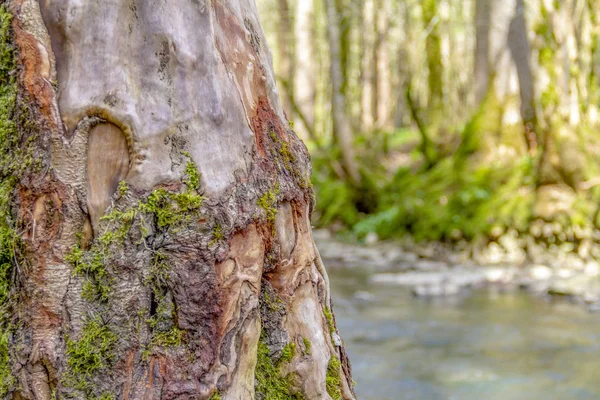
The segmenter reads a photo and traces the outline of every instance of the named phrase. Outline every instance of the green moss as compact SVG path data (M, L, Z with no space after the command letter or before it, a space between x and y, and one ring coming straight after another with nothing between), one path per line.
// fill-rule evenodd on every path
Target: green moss
M215 391L210 398L210 400L221 400L222 398L219 392L217 391Z
M144 282L152 289L154 296L154 300L158 305L156 312L151 318L145 319L151 330L151 341L145 352L144 359L150 354L154 346L164 347L164 348L180 346L184 342L185 336L185 331L177 327L176 322L176 316L174 306L170 300L169 302L166 294L169 289L170 273L170 268L165 255L157 251L152 261L150 269L150 273ZM163 326L171 326L167 330Z
M169 330L165 332L160 332L154 335L153 336L151 345L155 346L166 347L173 347L180 346L183 342L185 331L178 328L179 327L174 326Z
M126 195L129 189L129 188L128 184L124 181L120 181L122 182L119 182L119 186L118 189L121 196L122 196Z
M296 354L296 344L292 342L290 342L283 348L281 358L280 356L279 363L289 363L293 358Z
M68 369L63 376L63 384L68 387L83 391L86 395L91 396L93 388L90 378L102 371L110 367L114 358L114 348L117 342L117 335L105 324L98 317L87 322L83 329L79 340L73 340L67 337L67 365Z
M304 354L307 355L311 355L312 351L312 345L309 339L305 338L303 338L304 348L305 346Z
M260 208L264 210L268 223L275 223L277 215L277 197L280 192L280 188L277 182L274 187L270 189L262 196L258 199L257 204Z
M88 397L88 399L93 400L115 400L115 398L113 394L109 393L105 393L98 397Z
M186 176L183 182L191 189L196 190L200 190L200 183L201 175L198 170L194 162L190 161L186 164L186 170L185 168Z
M26 169L33 164L32 150L33 146L33 136L26 140L18 129L15 117L19 117L20 121L24 127L32 128L32 123L27 118L26 109L17 109L16 63L12 35L12 16L4 4L0 8L0 397L4 398L14 386L15 380L11 372L9 350L9 340L12 327L8 322L13 272L15 266L20 257L21 242L15 228L16 224L11 210L16 186Z
M289 391L290 383L289 378L281 376L280 370L279 366L274 363L270 356L269 349L262 339L258 343L257 358L257 362L255 370L255 377L256 385L255 392L263 395L265 400L286 400L293 398Z
M212 232L212 239L210 243L210 245L212 245L219 242L225 239L225 237L222 226L219 224L217 224L213 227Z
M262 292L261 301L267 306L270 311L276 312L282 310L285 306L285 305L279 296L273 291L271 294L270 291L264 290Z
M333 400L342 400L341 379L341 373L340 375L341 365L340 360L333 354L328 364L326 375L326 388L328 393Z
M15 379L12 375L10 366L9 347L9 329L7 328L2 331L0 335L0 395L4 396L13 387L15 383Z
M84 299L91 302L95 301L106 302L109 298L113 282L113 279L108 275L105 264L106 254L100 246L96 244L89 252L84 252L78 243L70 253L65 256L65 261L69 262L73 267L74 273L85 278L82 290L82 295Z
M335 331L335 326L333 318L333 315L331 311L328 307L324 307L326 308L323 311L323 312L326 318L329 330L329 331L332 335Z
M142 212L154 215L158 228L167 228L173 226L179 226L186 222L190 222L192 214L200 209L203 200L202 196L188 192L184 193L173 193L161 188L156 190L151 193L146 202L140 203L139 208Z

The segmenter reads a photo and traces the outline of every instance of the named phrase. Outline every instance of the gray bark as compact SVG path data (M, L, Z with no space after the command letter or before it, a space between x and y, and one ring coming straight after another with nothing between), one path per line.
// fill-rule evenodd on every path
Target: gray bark
M476 33L474 74L475 100L477 105L481 103L487 92L489 83L490 73L490 23L491 11L490 2L493 0L476 0L475 5L475 29Z
M524 14L525 9L523 0L517 0L515 7L515 12L510 24L508 36L508 45L517 70L521 102L521 115L525 129L525 137L529 150L533 153L541 144L540 139L537 134L537 122L535 104L534 84L531 69L530 61L531 53L529 43L527 36L527 28Z
M289 128L276 91L270 55L252 0L174 0L167 3L118 0L85 3L75 0L14 0L7 2L13 18L19 90L18 99L28 116L15 121L31 145L36 167L27 168L13 193L12 209L22 244L12 295L10 366L15 381L5 398L32 399L210 399L263 399L275 390L279 396L301 395L308 399L353 398L350 367L332 318L327 275L311 237L312 192L309 185L310 165L306 148ZM326 376L340 379L334 387L326 384Z
M342 152L343 166L351 181L355 184L360 183L360 176L353 146L352 130L349 117L346 112L346 100L343 91L343 75L341 59L339 21L334 0L325 0L325 4L327 15L327 27L330 57L330 71L332 91L332 114L334 134Z

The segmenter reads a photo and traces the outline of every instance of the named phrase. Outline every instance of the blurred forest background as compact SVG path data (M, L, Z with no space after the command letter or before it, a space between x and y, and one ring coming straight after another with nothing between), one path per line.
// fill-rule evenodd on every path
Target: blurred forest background
M408 236L418 241L438 241L456 244L477 243L484 245L508 236L522 248L563 248L569 251L600 252L589 244L599 242L600 212L600 90L600 0L298 0L256 0L272 53L280 91L290 123L308 146L314 162L313 181L317 198L316 224L360 238L376 233L381 238Z

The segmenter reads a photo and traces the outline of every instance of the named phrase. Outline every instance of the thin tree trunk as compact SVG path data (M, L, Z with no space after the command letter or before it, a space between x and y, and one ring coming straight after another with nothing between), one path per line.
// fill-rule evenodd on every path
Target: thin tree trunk
M296 49L295 54L295 59L294 100L304 117L307 126L306 129L299 129L300 134L304 132L306 137L309 132L314 130L314 122L315 118L314 107L316 90L315 73L316 75L315 67L316 63L313 42L313 27L314 11L313 0L296 1L295 40ZM297 118L297 122L302 122L298 113Z
M346 111L346 100L342 91L343 81L343 75L340 57L340 46L339 21L334 0L325 0L328 24L327 25L328 38L330 54L330 71L332 90L332 114L334 134L342 153L343 166L351 180L357 186L360 182L360 177L357 163L354 152L352 133L350 121Z
M8 300L2 300L4 329L0 338L0 389L5 399L260 399L303 397L309 399L353 399L350 369L331 311L328 278L311 236L312 195L309 182L310 167L307 149L288 127L277 94L270 59L253 0L237 0L148 2L52 0L12 0L7 3L14 20L0 8L0 49L2 53L0 123L12 132L9 141L0 141L0 183L0 259L8 289Z
M378 122L379 97L380 95L379 90L380 68L380 49L382 42L381 33L379 27L379 16L383 2L382 0L373 0L373 22L371 26L373 41L371 51L371 80L370 84L371 92L371 102L370 106L371 114L371 119L373 122L373 126L376 127Z
M438 26L439 20L437 5L437 0L423 0L421 7L422 7L423 19L426 29L426 49L428 72L429 102L429 107L435 115L440 113L443 103L443 68L442 59L440 30Z
M517 69L521 102L521 116L523 121L525 138L528 148L531 153L535 153L542 147L541 138L538 132L538 127L535 106L534 84L531 70L530 61L531 53L527 36L527 30L524 12L525 12L523 0L517 0L515 7L515 12L510 24L508 36L508 45L510 49L512 57Z
M475 46L474 79L475 97L476 105L480 104L484 98L488 90L490 75L490 33L491 11L490 2L493 0L476 0L475 5L475 38L476 42Z
M287 83L284 87L285 94L282 97L283 107L291 121L293 118L293 111L292 102L294 98L294 94L293 90L294 86L294 34L291 14L288 0L277 0L278 12L279 16L278 21L278 39L279 61L279 68L281 79L286 81Z
M373 97L372 93L374 89L373 84L373 74L375 73L374 62L372 55L372 50L374 46L373 27L376 19L374 7L375 0L365 0L362 9L362 28L363 36L361 42L361 118L362 131L369 131L374 127L375 121L373 118Z

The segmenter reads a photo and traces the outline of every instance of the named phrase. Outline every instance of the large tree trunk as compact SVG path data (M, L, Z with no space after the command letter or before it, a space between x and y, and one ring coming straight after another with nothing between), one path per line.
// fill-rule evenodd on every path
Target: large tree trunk
M14 0L5 3L14 20L2 9L0 80L2 84L0 123L14 134L0 146L2 185L0 189L0 264L10 286L0 345L0 388L5 399L270 399L275 398L352 399L350 368L331 312L328 279L311 236L310 216L313 203L309 180L310 166L306 148L287 125L277 94L270 59L253 0L175 0L167 2L130 1Z

